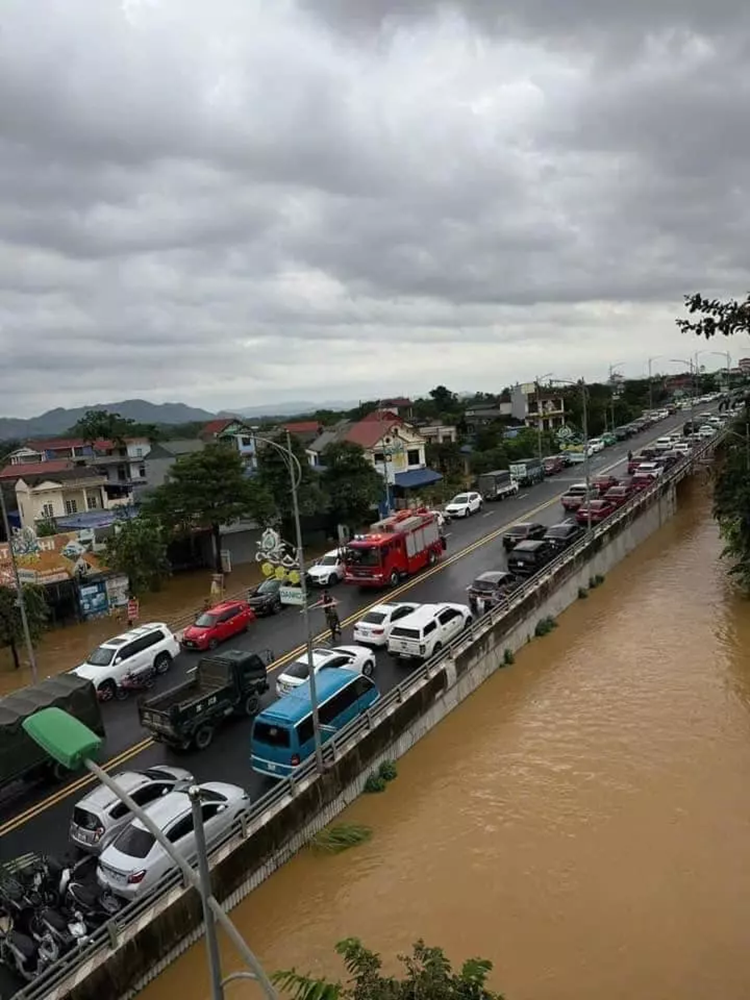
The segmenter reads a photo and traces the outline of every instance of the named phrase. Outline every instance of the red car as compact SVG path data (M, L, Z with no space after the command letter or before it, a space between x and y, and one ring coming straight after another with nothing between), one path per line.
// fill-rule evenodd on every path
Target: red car
M586 504L582 504L576 513L576 519L579 525L586 526L589 522L589 511L591 524L598 524L615 512L616 508L611 502L604 500L593 500Z
M609 475L604 475L594 478L591 485L596 489L601 497L611 488L619 485L619 480L617 477Z
M545 475L554 475L564 470L564 458L560 455L555 455L553 456L549 456L543 459L543 469Z
M618 508L625 504L633 495L634 491L632 486L623 484L612 487L604 494L603 499Z
M185 649L203 651L216 648L218 644L246 630L256 617L250 606L244 601L225 601L205 611L199 616L194 624L185 629L181 643Z

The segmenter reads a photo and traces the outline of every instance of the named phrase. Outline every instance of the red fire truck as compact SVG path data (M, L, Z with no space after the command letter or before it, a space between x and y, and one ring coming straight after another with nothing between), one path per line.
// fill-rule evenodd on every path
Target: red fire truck
M400 580L436 563L443 553L444 548L436 515L428 510L402 510L372 525L368 534L354 536L347 546L345 554L345 582L365 587L395 586Z

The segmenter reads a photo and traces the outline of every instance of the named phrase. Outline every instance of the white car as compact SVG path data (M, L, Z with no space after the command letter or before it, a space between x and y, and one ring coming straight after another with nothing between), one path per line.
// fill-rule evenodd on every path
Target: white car
M97 879L101 885L121 897L131 900L146 894L174 867L174 862L138 819L132 819L100 856L97 871ZM205 835L208 846L227 833L235 821L250 805L249 795L238 786L222 782L207 782L200 785ZM195 837L191 802L186 789L169 792L145 808L150 818L172 843L178 852L190 860L195 851Z
M394 623L417 609L420 605L416 603L404 602L402 603L388 603L377 605L369 611L354 625L353 636L355 642L367 646L385 646Z
M707 424L704 424L698 428L697 435L698 437L707 439L716 435L717 429Z
M590 452L590 454L594 454L604 450L605 446L604 441L600 438L593 438L588 441Z
M328 648L319 646L312 651L314 667L316 676L323 669L342 668L371 677L375 669L375 654L371 649L356 645ZM278 698L289 694L309 679L309 666L306 652L285 667L277 679L276 691Z
M73 669L71 673L92 681L100 700L109 701L116 695L119 682L125 675L136 670L147 670L152 667L157 674L165 674L180 651L179 642L168 625L161 623L148 623L140 626L104 642L92 652L84 663Z
M467 492L456 495L445 507L445 511L451 518L458 517L462 518L468 516L481 510L483 502L481 495L477 492Z
M472 611L467 605L451 603L423 604L416 610L393 625L387 642L388 654L399 660L426 660L439 652L472 623Z
M345 564L342 550L334 549L326 553L308 568L307 577L312 584L322 587L329 587L343 581L345 573Z

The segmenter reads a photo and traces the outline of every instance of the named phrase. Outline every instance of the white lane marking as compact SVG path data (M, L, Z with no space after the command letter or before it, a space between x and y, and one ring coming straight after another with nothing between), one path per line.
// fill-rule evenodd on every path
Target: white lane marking
M493 515L496 511L495 510L491 510L481 515L486 518Z
M517 497L518 500L522 500L528 497L529 494L527 493L519 495Z

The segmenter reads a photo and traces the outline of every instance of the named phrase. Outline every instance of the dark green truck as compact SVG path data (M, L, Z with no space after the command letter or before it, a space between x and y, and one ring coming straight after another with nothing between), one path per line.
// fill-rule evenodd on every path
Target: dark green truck
M43 708L57 707L76 717L101 737L105 734L99 702L92 682L70 673L55 676L0 698L0 794L17 782L44 779L61 780L69 773L48 756L25 732L22 727L24 720Z
M207 748L212 741L216 728L229 718L240 716L252 717L260 710L260 698L269 688L267 668L274 658L269 649L260 653L237 650L229 650L202 658L183 684L147 699L139 698L138 709L141 725L152 734L153 739L181 750Z

